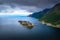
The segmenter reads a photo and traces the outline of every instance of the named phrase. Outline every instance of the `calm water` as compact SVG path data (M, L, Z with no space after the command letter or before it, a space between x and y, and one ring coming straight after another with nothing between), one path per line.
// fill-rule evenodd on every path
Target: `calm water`
M44 25L40 23L37 19L30 17L17 17L19 16L15 17L11 17L9 16L7 17L0 17L0 38L28 38L32 39L30 38L39 39L50 39L48 38L52 39L51 38L54 40L54 39L58 39L60 36L60 29L55 28ZM35 24L33 28L31 29L26 28L23 26L18 22L20 20L25 20L31 22Z

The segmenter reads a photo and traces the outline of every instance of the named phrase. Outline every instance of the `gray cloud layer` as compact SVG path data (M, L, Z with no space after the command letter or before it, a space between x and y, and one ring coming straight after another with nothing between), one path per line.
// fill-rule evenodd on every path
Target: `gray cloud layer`
M49 8L53 6L58 3L60 3L60 0L0 0L0 5L3 4L8 4L13 8L17 7L16 6L22 9L27 10L31 12L34 12L42 10L46 8ZM2 11L1 7L0 8ZM5 8L4 7L4 9L5 9Z

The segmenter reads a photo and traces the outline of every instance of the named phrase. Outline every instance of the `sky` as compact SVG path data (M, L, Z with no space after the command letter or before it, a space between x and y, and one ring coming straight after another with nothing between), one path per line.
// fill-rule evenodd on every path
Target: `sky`
M0 0L0 15L25 15L26 16L32 14L32 13L41 11L47 8L50 8L54 6L55 4L60 3L60 0Z

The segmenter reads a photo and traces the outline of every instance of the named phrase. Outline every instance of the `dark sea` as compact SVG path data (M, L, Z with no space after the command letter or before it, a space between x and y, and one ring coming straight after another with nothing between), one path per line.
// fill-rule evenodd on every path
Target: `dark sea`
M22 39L27 40L59 40L60 38L60 29L58 28L51 27L46 25L41 24L39 20L38 22L38 19L30 17L20 16L1 16L0 19L0 39L5 39L12 40L16 39L14 40L21 40L19 39L24 40ZM29 29L25 27L18 22L20 20L28 21L34 24L34 27L31 29Z

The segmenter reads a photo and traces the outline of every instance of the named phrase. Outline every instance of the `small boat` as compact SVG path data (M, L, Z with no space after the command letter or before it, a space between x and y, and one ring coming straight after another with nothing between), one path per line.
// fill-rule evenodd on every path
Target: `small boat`
M29 22L30 21L23 21L19 20L18 22L24 26L30 29L34 27L34 24Z

